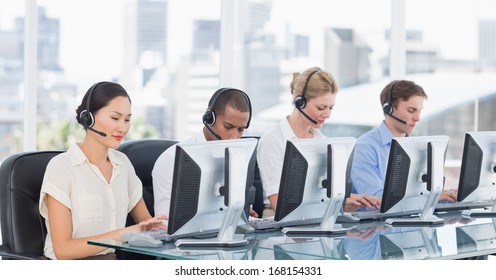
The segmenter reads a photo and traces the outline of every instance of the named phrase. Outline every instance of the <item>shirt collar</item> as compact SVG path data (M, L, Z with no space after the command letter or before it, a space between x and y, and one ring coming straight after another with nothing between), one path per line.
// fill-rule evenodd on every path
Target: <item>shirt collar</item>
M84 162L89 162L87 158L81 149L79 145L81 143L73 143L67 152L70 157L72 166L80 165L86 163ZM122 160L118 157L116 155L112 150L109 150L108 155L107 155L109 159L113 166L119 165L123 165L123 164Z
M393 137L394 137L391 131L390 130L386 125L384 121L380 123L379 130L379 134L383 145L387 145L391 143Z
M282 119L281 123L282 132L284 139L293 139L297 138L294 132L289 123L288 116Z
M194 134L194 139L195 143L200 143L209 141L207 140L203 129L201 129L201 131L195 135Z

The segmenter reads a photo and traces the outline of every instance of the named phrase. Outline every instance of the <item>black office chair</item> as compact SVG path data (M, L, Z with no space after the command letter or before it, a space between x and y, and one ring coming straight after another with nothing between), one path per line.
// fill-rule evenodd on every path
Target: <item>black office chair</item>
M143 185L143 198L148 209L151 215L154 216L154 199L153 190L152 171L157 158L168 148L177 143L178 141L162 139L143 139L141 140L133 140L122 143L118 150L124 153L130 160L134 168L136 173ZM132 225L136 223L129 214L127 222L127 225Z
M258 164L258 163L255 158L255 170L254 174L253 187L255 188L254 201L253 199L252 209L257 213L260 218L263 216L263 212L265 207L264 200L264 194L263 187L260 175Z
M61 151L37 151L18 153L10 156L0 165L0 219L2 238L3 243L0 247L0 256L4 259L14 259L37 260L44 259L43 252L45 240L47 232L44 219L39 212L39 204L40 192L43 179L47 164L53 157L61 153Z
M133 140L122 143L118 150L127 155L133 165L136 173L143 185L143 198L148 210L153 217L154 215L154 199L153 188L152 171L157 158L168 148L177 143L178 141L162 139L144 139L140 140ZM116 250L116 254L119 259L132 260L145 260L156 259L156 257L148 256L135 253ZM126 226L130 226L136 224L131 215L127 216Z
M252 183L253 187L252 189L248 189L246 194L247 198L247 204L251 204L253 210L257 213L259 217L262 217L263 212L264 208L264 200L263 189L259 170L258 163L256 157L256 147L254 153L249 165L249 169L254 168L254 177ZM258 136L244 136L241 138L254 138L258 140L261 138ZM249 210L249 209L249 205L247 205L248 208L244 208L247 215Z

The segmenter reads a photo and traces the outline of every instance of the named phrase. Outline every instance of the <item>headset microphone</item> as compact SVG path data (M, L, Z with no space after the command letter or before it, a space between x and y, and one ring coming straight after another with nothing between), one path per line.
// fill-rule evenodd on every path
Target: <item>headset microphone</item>
M303 108L297 107L296 107L305 117L313 123L315 124L319 123L317 121L313 119L305 113L302 109Z
M313 119L304 112L303 109L306 105L306 101L305 96L308 84L309 81L312 76L320 70L320 68L318 68L318 69L309 74L305 82L301 95L298 95L294 100L295 107L297 108L300 113L301 113L309 120L313 123L315 124L319 123L317 121Z
M394 119L404 124L407 124L407 122L393 115L394 107L392 100L392 98L393 88L396 83L396 81L394 81L391 85L389 89L388 95L388 99L386 103L385 104L384 102L383 109L384 114L388 115Z
M213 129L211 129L211 127L207 125L204 126L219 140L223 140L222 139L218 134L213 131Z
M406 121L405 121L401 119L400 119L392 114L388 114L389 116L398 121L404 124L407 124Z
M89 128L89 130L98 134L102 136L102 137L106 137L107 135L107 134L101 131L99 131L91 127L87 127L88 130Z

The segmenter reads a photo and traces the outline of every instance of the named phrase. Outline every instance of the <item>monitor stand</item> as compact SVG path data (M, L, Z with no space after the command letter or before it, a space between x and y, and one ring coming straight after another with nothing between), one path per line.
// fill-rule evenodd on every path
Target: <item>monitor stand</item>
M427 151L428 157L427 185L430 192L424 207L418 218L392 218L386 219L385 223L394 226L435 226L444 224L444 219L438 217L434 215L434 212L442 192L444 183L444 159L444 149L441 147L437 147L434 142L429 142Z
M335 224L336 219L342 207L343 197L338 197L336 198L331 198L326 209L325 213L321 222L320 227L286 227L281 230L282 233L286 235L309 235L313 236L318 235L341 235L346 234L346 231L350 228L345 228L340 225Z
M250 225L245 213L243 213L240 218L240 223L238 224L236 229L236 233L243 234L250 234L255 232L255 229Z
M491 210L483 209L477 209L463 210L461 213L462 216L466 218L496 218L496 200L495 200Z
M242 215L244 215L245 189L246 182L242 178L246 179L247 173L247 168L249 160L244 157L243 153L236 153L233 148L226 148L226 161L225 163L228 168L228 172L226 172L225 185L229 188L228 193L228 204L224 218L216 238L206 239L178 239L174 244L179 247L183 246L204 247L226 247L243 246L248 244L248 240L244 239L244 234L235 234L238 225Z
M349 213L348 213L341 211L341 212L337 217L336 222L339 223L355 223L360 222L360 218L358 218L354 216Z
M179 239L175 241L175 245L178 247L186 246L199 248L204 247L208 248L215 247L230 247L243 246L249 244L248 240L244 239L244 234L235 234L236 228L241 215L245 212L243 211L244 203L239 203L237 206L239 207L232 207L231 205L236 206L230 203L230 205L227 210L226 216L224 218L222 225L216 238L199 238Z
M407 218L389 218L385 220L385 223L392 226L416 226L414 227L423 226L435 226L444 224L444 219L438 217L433 214L439 198L441 193L436 194L433 192L431 192L426 203L426 206L418 218L417 217Z

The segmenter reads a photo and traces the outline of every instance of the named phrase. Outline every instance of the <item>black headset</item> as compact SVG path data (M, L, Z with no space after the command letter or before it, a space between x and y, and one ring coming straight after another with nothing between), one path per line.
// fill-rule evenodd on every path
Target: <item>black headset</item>
M214 125L216 121L216 115L214 109L216 103L218 98L224 93L233 90L241 92L245 97L249 107L249 118L247 124L245 128L248 128L250 124L252 113L252 109L250 99L247 94L243 91L238 89L232 88L219 88L213 95L210 100L208 104L209 104L207 109L202 118L204 124L209 127Z
M388 97L386 103L383 104L383 110L385 114L390 115L393 113L394 109L392 98L393 88L397 81L394 81L391 85L388 92Z
M104 82L97 82L89 89L89 93L87 99L86 109L81 112L79 116L79 121L81 125L87 129L96 133L102 136L106 138L107 134L101 131L95 130L93 127L95 123L95 119L93 114L90 110L90 106L91 98L97 86Z
M299 109L303 109L306 105L306 100L305 96L307 89L308 83L311 77L316 73L321 70L319 67L318 69L309 74L305 82L301 95L299 95L294 99L294 103L297 108Z
M303 109L306 105L306 100L305 96L307 89L308 83L311 77L316 73L322 69L318 68L309 74L305 82L301 95L299 95L294 99L294 103L297 110L313 123L317 125L318 122L312 118L303 111Z
M384 114L388 115L394 119L404 124L407 124L407 122L393 115L394 107L392 99L393 89L393 88L397 82L398 81L394 81L391 85L388 92L388 98L386 102L383 106L383 110Z
M95 89L101 82L97 82L89 89L89 93L87 98L87 102L86 109L81 112L80 115L80 123L86 128L93 127L93 126L95 122L93 114L90 110L90 104L92 95Z

